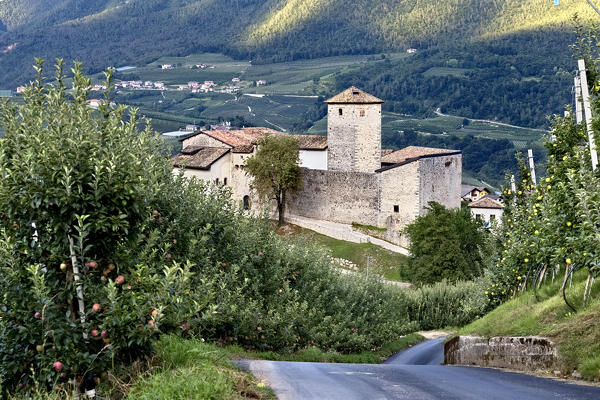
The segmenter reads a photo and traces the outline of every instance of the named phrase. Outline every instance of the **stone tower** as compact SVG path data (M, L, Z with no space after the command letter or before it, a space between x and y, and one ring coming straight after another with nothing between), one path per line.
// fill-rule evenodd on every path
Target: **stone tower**
M381 167L381 105L383 101L355 87L352 87L326 101L328 105L328 170L345 171L373 172Z

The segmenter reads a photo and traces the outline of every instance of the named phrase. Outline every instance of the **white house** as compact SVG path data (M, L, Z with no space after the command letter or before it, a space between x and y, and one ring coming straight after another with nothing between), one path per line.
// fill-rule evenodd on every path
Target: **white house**
M474 201L468 204L468 208L469 207L473 216L485 222L485 225L489 227L492 223L492 221L496 221L496 223L500 226L502 218L504 205L498 201L486 196L482 198Z

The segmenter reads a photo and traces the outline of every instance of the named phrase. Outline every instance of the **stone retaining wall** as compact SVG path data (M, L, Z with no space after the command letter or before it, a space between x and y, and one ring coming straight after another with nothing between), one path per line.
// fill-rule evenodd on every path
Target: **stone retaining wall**
M445 364L474 365L485 367L496 367L527 371L552 369L556 366L557 352L553 342L547 338L535 336L525 337L500 337L486 338L474 336L458 336L445 343L444 354Z

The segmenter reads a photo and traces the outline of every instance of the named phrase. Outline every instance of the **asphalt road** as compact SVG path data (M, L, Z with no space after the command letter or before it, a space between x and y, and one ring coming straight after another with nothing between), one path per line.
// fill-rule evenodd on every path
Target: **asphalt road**
M426 341L392 357L385 363L380 365L285 362L246 360L236 362L239 366L252 372L256 377L265 381L272 387L280 400L356 400L403 399L424 400L434 399L537 400L553 399L570 400L600 400L600 387L573 385L554 380L484 368L448 366L439 365L443 357L442 339Z

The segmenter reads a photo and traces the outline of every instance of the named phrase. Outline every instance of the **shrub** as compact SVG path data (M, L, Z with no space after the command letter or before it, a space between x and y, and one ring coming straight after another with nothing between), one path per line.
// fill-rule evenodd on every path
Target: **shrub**
M408 266L412 281L418 283L433 283L443 280L454 281L467 280L481 275L483 271L483 263L482 248L485 244L487 233L480 222L473 218L469 210L461 208L456 210L448 209L438 203L430 202L427 214L419 217L405 228L410 238L410 245L411 261Z

